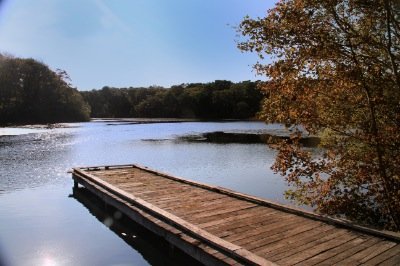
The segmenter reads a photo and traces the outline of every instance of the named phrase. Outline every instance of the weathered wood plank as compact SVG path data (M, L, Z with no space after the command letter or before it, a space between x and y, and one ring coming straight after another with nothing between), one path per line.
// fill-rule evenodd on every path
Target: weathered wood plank
M271 217L276 217L276 212L270 212L258 211L258 213L252 212L253 215L249 217L250 216L241 217L240 214L230 217L229 221L226 221L217 225L207 227L207 231L214 232L212 231L220 232L224 230L234 230L234 229L238 230L238 228L245 227L249 229L257 227L257 228L261 225L265 224L266 221L271 219ZM247 210L246 213L249 214L250 210ZM224 219L227 220L229 219Z
M222 231L218 234L222 236L222 237L226 238L233 242L238 243L244 239L258 239L264 235L270 235L270 232L274 230L280 230L282 227L282 218L275 216L268 215L265 217L259 217L260 220L257 221L257 224L251 225L236 225L235 228L230 228L232 229ZM286 221L285 225L289 226L295 222L288 218L284 220Z
M332 230L332 227L328 225L317 225L312 222L307 222L292 228L285 231L274 234L269 234L267 238L263 234L257 239L251 238L242 240L236 243L242 245L253 252L260 252L264 253L271 252L277 250L281 248L286 249L291 245L298 245L300 241L302 244L302 239L315 235L327 232L327 231Z
M224 261L217 258L212 254L205 249L201 249L205 252L200 252L194 247L185 241L183 241L184 238L180 231L173 227L159 220L137 208L129 203L118 198L110 194L102 188L84 180L78 180L82 184L94 194L98 196L108 204L113 206L121 211L130 218L147 229L158 235L163 237L172 244L180 248L180 249L206 265L227 265Z
M172 205L179 206L183 203L188 201L189 200L185 197L177 197L174 195L168 195L170 196L158 197L160 198L146 199L151 202L155 205L161 208L163 208ZM192 198L190 198L190 202L195 201L193 202L198 202L200 203L206 201L212 201L226 196L216 195L208 196L208 195L205 197L200 194L202 193L196 194L195 192Z
M205 211L222 209L228 207L226 206L231 206L237 202L237 200L227 197L220 198L216 199L211 199L206 197L206 199L202 200L194 201L193 202L191 198L186 198L182 199L184 203L178 206L177 206L173 204L169 204L168 206L164 205L163 209L168 210L173 210L177 212L181 212L185 214L186 215L193 215L197 213L205 212Z
M379 264L379 265L384 266L400 265L400 254L398 253L396 254L392 257Z
M279 260L287 258L296 254L301 253L305 250L310 249L315 246L322 243L329 241L338 237L342 237L344 235L349 232L346 230L335 230L328 234L327 234L321 237L321 236L316 239L314 238L310 238L314 241L307 242L306 238L304 244L298 246L294 248L281 250L274 252L267 253L269 258L274 261L279 261ZM265 254L258 252L255 253L262 256Z
M373 254L363 258L363 259L359 261L365 265L376 265L382 263L388 265L399 265L400 260L398 260L400 253L400 244L398 244L394 246L390 245L385 245L385 247L387 247L392 246L388 249L384 248L379 248L378 251L380 251L385 250L378 255L374 256L372 256L379 253L377 252L373 253ZM387 264L392 261L396 261L396 259L398 264Z
M286 212L295 214L312 219L326 222L332 224L339 225L343 227L353 229L351 230L359 231L377 236L384 237L393 240L400 241L400 234L393 232L375 230L375 229L364 227L343 219L339 219L325 216L293 207L266 200L258 197L252 196L237 192L224 188L208 185L194 181L175 176L172 176L162 172L151 169L147 167L135 164L131 166L166 178L187 184L189 184L209 190L228 195L241 199L257 203L261 205L277 209Z
M337 255L345 254L348 250L348 249L352 247L356 247L361 245L364 243L371 243L367 241L372 239L368 237L357 237L345 243L329 250L329 252L323 252L316 255L297 264L299 266L303 266L314 265L321 262L326 261L324 262L329 262L329 260L328 259Z
M316 265L327 265L325 266L333 265L359 252L373 245L379 241L382 241L378 238L371 238L366 241L356 246L353 246L340 253L333 256L327 259L315 264Z
M222 217L222 218L215 220L198 224L198 226L204 229L210 229L215 228L220 226L224 226L224 224L228 224L228 226L231 222L238 221L244 219L250 219L255 216L259 215L261 212L266 213L276 213L276 211L269 209L265 210L265 208L258 206L254 208L252 208L252 209L240 212L237 212L235 216Z
M365 263L380 254L391 248L397 244L392 242L386 241L380 241L351 256L335 264L336 265L348 265L352 264L353 265L357 265Z
M270 243L274 244L278 242L281 234L276 234L264 240L262 239L259 247L251 250L251 251L264 257L273 258L275 255L275 261L284 256L279 257L279 255L284 253L290 250L294 250L294 254L297 249L307 243L307 239L304 243L301 239L297 239L293 241L290 241L290 235L286 238L289 239L287 245L269 246ZM321 232L325 234L331 234L331 232L334 232L334 229L330 229ZM312 237L314 241L322 237L318 234L313 236ZM282 234L290 232L291 231L287 231ZM251 249L251 247L245 246ZM262 244L267 243L264 245ZM296 237L296 235L293 236ZM295 230L297 229L292 229ZM308 238L303 238L306 239ZM291 254L286 254L289 255Z
M392 247L389 249L370 260L365 263L365 265L373 265L377 264L390 265L400 265L400 244L395 245L397 246Z
M230 265L268 263L276 262L283 265L299 264L304 265L327 265L336 263L341 264L382 263L389 264L397 261L399 252L397 245L400 241L400 237L395 234L362 227L343 221L296 209L222 188L183 179L135 165L126 165L121 168L109 166L107 171L104 167L90 168L96 170L75 169L74 173L94 184L125 204L129 208L136 208L144 218L156 225L168 229L169 233L181 239L191 247L186 247L186 252L203 252L217 261ZM173 237L167 234L166 238Z
M270 219L264 222L263 225L257 228L253 228L249 229L243 228L240 233L236 232L230 232L227 236L223 236L221 237L227 240L227 241L234 242L257 235L260 236L264 234L269 234L266 232L272 232L270 231L278 230L283 227L292 225L297 223L299 221L296 221L295 217L290 216L284 220L286 222L282 223L282 219L274 218L275 219Z
M200 196L202 195L198 195L191 198L189 199L184 196L177 198L173 196L171 196L155 199L147 199L148 201L161 208L167 208L171 206L174 206L180 209L184 209L186 205L191 204L194 202L198 202L199 205L203 202L208 201L213 201L219 199L220 199L220 197L214 196L207 196L204 198Z
M357 235L349 233L345 234L344 234L340 237L334 238L304 250L303 251L290 256L286 256L286 257L282 259L277 261L278 264L285 265L293 265L313 257L324 251L329 250L345 243L357 237Z
M234 204L236 205L231 205L228 207L206 212L201 212L191 215L182 215L182 217L186 218L189 220L196 222L200 220L209 218L210 217L214 217L227 213L234 213L238 211L253 208L257 206L250 204L245 205L239 204Z
M121 198L130 202L133 202L147 211L153 213L178 227L201 239L206 241L212 245L223 250L240 259L247 261L251 264L262 265L272 265L274 264L242 248L215 236L187 222L186 221L152 205L147 202L109 184L93 175L83 172L78 169L74 169L74 174L78 175L82 178L86 178L110 192Z

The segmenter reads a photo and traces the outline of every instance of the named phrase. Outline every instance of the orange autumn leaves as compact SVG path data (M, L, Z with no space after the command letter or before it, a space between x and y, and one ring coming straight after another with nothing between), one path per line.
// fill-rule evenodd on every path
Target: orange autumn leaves
M399 72L400 58L400 6L396 1L384 0L372 1L284 0L278 2L274 8L268 11L264 18L253 19L246 17L237 29L245 38L237 45L241 50L255 52L260 56L260 62L255 65L256 72L266 76L268 80L259 87L266 95L260 116L265 122L279 122L288 125L301 125L308 133L319 135L322 139L321 149L315 152L303 148L294 141L301 136L296 133L290 143L283 143L277 147L278 153L273 169L282 174L294 189L286 192L288 197L302 203L312 205L320 212L342 216L400 231L400 76ZM273 62L262 63L268 56Z

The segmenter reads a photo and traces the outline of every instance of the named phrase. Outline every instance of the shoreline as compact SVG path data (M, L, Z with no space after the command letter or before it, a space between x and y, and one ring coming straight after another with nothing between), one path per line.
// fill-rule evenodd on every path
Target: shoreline
M129 123L134 124L157 123L173 123L196 122L238 122L242 121L257 122L263 122L254 118L242 119L208 119L186 118L92 118L88 121L63 122L45 123L37 123L33 122L21 123L12 123L0 124L0 128L18 128L41 129L66 128L72 126L66 126L66 124L71 124L93 122L118 123L123 124L127 124Z

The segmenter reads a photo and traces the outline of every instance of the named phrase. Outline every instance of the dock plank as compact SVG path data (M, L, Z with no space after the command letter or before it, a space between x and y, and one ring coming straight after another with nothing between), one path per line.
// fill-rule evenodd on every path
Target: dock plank
M368 265L374 265L375 263L383 266L394 265L400 265L400 247L398 246L396 246L379 255L372 260L365 264Z
M347 232L346 230L333 230L328 233L318 237L312 237L308 239L306 238L302 244L290 249L282 249L271 252L266 251L256 252L256 254L258 254L262 256L266 255L274 261L278 261L284 259L286 259L297 254L300 254L306 250L311 249L315 246L316 246L322 243L325 243L333 239L343 237Z
M234 222L236 222L240 221L244 219L252 219L252 217L258 216L261 212L262 210L266 215L270 215L275 212L276 213L274 210L270 210L264 211L264 208L257 206L257 207L250 209L252 210L247 210L242 212L238 212L235 216L230 216L226 217L216 220L208 222L203 223L199 223L199 226L204 229L211 229L222 226L229 225Z
M298 264L301 262L311 258L327 250L331 250L336 247L343 244L357 237L353 234L349 233L346 234L344 234L339 237L334 238L327 241L321 242L314 246L310 247L295 254L294 255L286 256L278 261L277 262L278 264L283 265L291 265Z
M140 223L161 235L166 239L203 263L211 265L219 264L224 265L343 265L374 264L395 265L399 262L400 246L400 235L367 228L344 221L327 217L275 203L262 199L214 186L204 184L169 175L137 165L122 165L124 166L90 167L74 168L73 177L75 181L90 189L93 193L110 202L123 212L127 212Z
M309 222L297 226L287 230L273 234L268 234L268 237L251 238L243 240L237 243L241 245L246 244L246 247L250 250L254 252L260 251L264 253L273 251L277 250L281 248L286 250L291 244L296 246L303 242L302 239L312 236L327 232L333 228L328 225L324 225L316 226L315 223Z
M374 265L379 263L374 263L374 261L381 261L383 260L379 260L379 255L383 253L383 254L388 250L389 250L394 247L399 247L399 245L395 243L388 241L379 241L373 245L337 263L336 265L351 264L355 265L366 264Z
M299 266L303 266L314 265L320 263L324 261L330 263L328 259L337 255L345 254L346 251L350 248L354 247L359 246L363 243L368 243L367 241L371 239L367 237L357 237L341 245L339 245L329 250L329 252L322 252L314 256L299 263L296 264Z
M235 234L231 234L223 238L231 242L239 241L243 239L246 239L250 237L264 235L271 235L267 232L276 232L276 231L289 226L295 226L299 223L298 222L293 216L290 216L284 219L285 223L281 222L284 220L278 218L265 220L262 225L256 228L244 228L240 231L236 231Z
M214 231L219 232L223 230L239 230L239 228L245 227L249 229L257 227L264 224L266 220L272 219L276 213L272 212L267 212L261 211L257 208L257 212L250 212L250 210L246 210L244 214L253 214L250 216L240 216L240 214L236 214L228 218L222 219L220 221L226 221L217 225L211 226L206 227L208 231L212 232Z

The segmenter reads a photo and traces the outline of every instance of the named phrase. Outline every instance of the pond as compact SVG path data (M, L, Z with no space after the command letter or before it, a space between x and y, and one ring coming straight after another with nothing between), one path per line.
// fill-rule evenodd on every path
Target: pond
M128 229L109 228L101 222L105 214L101 213L86 205L84 200L71 196L73 183L67 171L75 166L106 165L135 163L175 175L205 183L222 186L245 193L284 203L283 191L287 188L282 178L271 171L270 167L273 162L275 153L264 144L232 144L198 143L182 141L179 137L190 134L196 134L215 131L236 132L252 132L277 131L283 129L278 125L266 125L260 122L198 122L137 124L98 120L86 123L69 124L62 128L46 129L18 129L0 128L0 253L1 263L13 265L119 265L177 264L176 258L168 257L166 248L137 228L133 228L137 235L133 241L125 240L123 231ZM115 227L125 228L122 224Z

